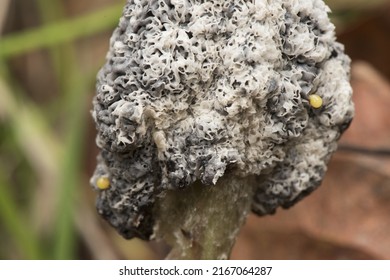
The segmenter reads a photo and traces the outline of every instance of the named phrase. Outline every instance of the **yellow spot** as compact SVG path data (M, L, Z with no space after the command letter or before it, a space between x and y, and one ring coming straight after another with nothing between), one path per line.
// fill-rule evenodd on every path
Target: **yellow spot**
M309 102L312 107L316 109L320 108L323 104L323 100L322 99L319 95L315 94L311 94L309 97Z
M96 185L99 189L104 190L109 188L110 186L110 182L108 178L106 177L101 177L97 179Z

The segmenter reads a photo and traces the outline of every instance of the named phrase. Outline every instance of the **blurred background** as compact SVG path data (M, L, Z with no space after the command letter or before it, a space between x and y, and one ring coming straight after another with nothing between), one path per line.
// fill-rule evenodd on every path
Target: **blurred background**
M90 113L97 71L103 65L108 46L109 38L119 19L125 0L0 0L0 259L163 259L168 250L162 243L125 240L110 228L96 213L94 205L95 195L88 183L96 162L95 129ZM330 162L328 173L321 187L310 196L289 210L279 210L275 215L261 218L251 215L240 233L232 254L232 259L390 259L390 29L390 0L330 0L326 3L332 8L332 20L337 26L338 37L353 60L352 75L356 116L348 132L342 137L339 150Z

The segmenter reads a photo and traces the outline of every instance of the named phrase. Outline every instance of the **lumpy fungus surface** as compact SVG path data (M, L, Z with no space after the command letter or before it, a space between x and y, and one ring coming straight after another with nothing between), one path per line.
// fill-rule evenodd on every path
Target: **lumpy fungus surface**
M205 185L213 185L227 172L238 177L255 176L252 210L261 215L272 213L280 206L288 207L318 187L325 173L328 160L337 147L336 142L353 117L352 91L349 81L350 59L344 53L343 46L336 41L334 27L328 17L329 8L320 0L277 0L273 1L215 0L211 1L191 0L128 0L118 25L112 36L106 63L98 73L97 92L93 102L93 116L98 131L97 144L101 150L91 183L98 192L97 207L99 213L126 238L137 237L148 239L153 232L153 205L164 191L185 188L198 180ZM314 93L321 98L321 105L316 109L309 97ZM110 178L109 187L102 189L98 178Z

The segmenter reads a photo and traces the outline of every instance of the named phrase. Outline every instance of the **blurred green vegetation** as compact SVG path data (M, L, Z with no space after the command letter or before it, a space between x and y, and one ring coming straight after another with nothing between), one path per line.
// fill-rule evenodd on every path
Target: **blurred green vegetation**
M96 64L83 71L74 46L74 41L101 32L112 29L116 26L124 1L116 1L112 6L75 18L66 18L62 0L37 0L36 4L41 20L41 26L9 34L0 40L0 132L1 171L0 176L0 220L2 225L0 235L1 258L52 259L70 259L77 258L75 228L75 221L78 199L82 194L81 185L83 173L83 161L87 123L90 94L94 87L96 73L103 62L104 57L97 59ZM13 57L20 56L41 48L47 49L58 86L58 92L51 104L38 104L31 99L25 89L19 85L8 66ZM40 207L54 214L49 222L41 221L45 226L37 229L38 217L34 216ZM55 114L50 110L51 106L58 109ZM54 127L61 120L61 129ZM11 248L16 248L16 252L9 255ZM49 206L42 206L47 201Z
M124 1L120 0L110 1L108 6L96 10L92 9L86 14L73 17L67 15L65 1L55 0L35 0L33 4L40 20L38 26L10 32L0 38L0 225L0 259L70 259L116 256L108 254L92 254L93 246L102 246L102 244L89 244L82 236L98 235L93 226L88 231L81 227L89 221L85 214L91 207L86 209L83 205L90 202L86 194L90 174L86 174L85 164L87 155L85 150L96 143L87 136L90 117L90 102L93 95L96 73L104 62L104 56L96 58L90 65L84 65L75 44L101 33L110 34L117 24ZM12 66L17 59L24 59L36 51L46 51L49 59L44 66L49 68L56 85L56 92L50 95L55 97L40 103L38 98L32 98L28 88L23 83ZM341 24L361 15L367 1L359 1L360 10L352 9L356 1L328 1L334 5L335 14L334 21ZM86 243L88 253L80 252L79 244ZM47 77L42 77L40 81L35 81L45 87ZM146 247L140 243L133 244L144 251ZM154 256L148 252L138 258ZM108 35L106 35L105 47L108 48ZM4 20L0 12L0 22ZM126 259L132 257L125 254ZM97 236L95 240L102 240Z

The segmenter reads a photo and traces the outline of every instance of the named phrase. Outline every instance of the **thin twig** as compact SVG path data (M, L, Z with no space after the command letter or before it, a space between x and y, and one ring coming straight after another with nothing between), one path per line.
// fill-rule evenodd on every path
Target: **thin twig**
M390 156L390 148L370 148L361 146L349 145L344 144L340 144L338 150L338 151L345 152L357 153L366 155L370 156L374 156L385 157Z

